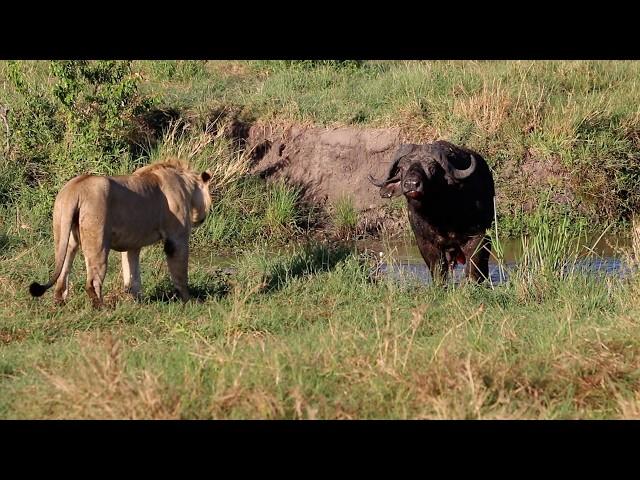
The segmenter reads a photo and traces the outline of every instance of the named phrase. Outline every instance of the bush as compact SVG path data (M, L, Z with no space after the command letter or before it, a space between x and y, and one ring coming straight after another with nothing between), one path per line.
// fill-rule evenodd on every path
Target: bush
M51 61L48 65L49 82L42 82L25 73L22 62L9 62L7 70L9 82L17 96L8 118L10 137L10 148L4 160L3 171L0 177L0 199L4 202L13 202L28 210L37 202L45 201L50 204L59 188L72 177L82 172L108 174L118 171L120 164L128 161L130 141L134 118L151 107L153 101L140 95L138 89L140 77L132 71L130 61Z
M128 150L132 119L150 107L153 101L138 95L139 76L131 71L131 61L51 61L50 72L55 81L48 90L26 78L17 62L11 62L9 66L9 77L21 99L10 118L11 132L12 158L25 167L25 173L32 186L45 178L53 182L64 181L79 171L91 171L97 173L108 173Z

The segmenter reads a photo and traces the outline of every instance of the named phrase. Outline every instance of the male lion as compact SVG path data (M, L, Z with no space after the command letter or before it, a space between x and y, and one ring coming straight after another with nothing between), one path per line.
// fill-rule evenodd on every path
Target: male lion
M109 249L122 252L122 268L125 289L136 297L140 295L141 284L139 258L141 248L162 240L172 281L182 300L187 301L190 297L187 286L188 274L188 242L191 229L204 221L211 204L209 189L211 174L207 171L197 174L177 160L145 166L126 176L104 176L80 175L69 181L57 195L54 206L53 227L55 250L55 270L49 282L43 286L34 281L28 288L32 296L39 297L55 283L54 296L56 303L64 302L68 294L68 276L79 245L83 248L87 272L86 290L96 308L102 305L102 285L106 274Z

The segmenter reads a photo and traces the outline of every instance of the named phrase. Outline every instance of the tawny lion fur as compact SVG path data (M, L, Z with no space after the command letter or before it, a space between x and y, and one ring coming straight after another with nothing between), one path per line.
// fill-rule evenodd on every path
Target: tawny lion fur
M198 174L176 159L146 166L127 176L106 176L80 175L69 181L56 196L53 214L53 227L55 251L55 271L47 284L32 283L29 289L32 296L40 296L55 283L54 300L62 303L68 295L68 277L78 246L82 247L87 271L86 290L96 308L102 304L102 287L106 272L109 249L122 252L122 269L125 289L136 297L140 295L141 284L139 258L141 248L163 240L171 279L182 300L188 300L188 242L192 228L203 222L211 205L209 186L211 175L208 171Z

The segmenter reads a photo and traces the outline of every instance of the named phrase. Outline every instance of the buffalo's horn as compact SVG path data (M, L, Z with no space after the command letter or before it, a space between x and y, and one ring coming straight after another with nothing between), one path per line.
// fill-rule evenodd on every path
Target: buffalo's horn
M461 180L466 178L470 176L475 171L477 163L475 158L471 153L470 158L470 166L465 169L456 169L449 161L451 175L457 180Z
M384 181L376 180L370 175L367 176L369 180L374 186L379 187L384 187L393 182L400 180L400 176L398 175Z
M389 178L397 167L401 159L414 151L418 146L414 144L401 144L397 149L392 159L392 161L387 174ZM368 177L370 182L374 185L378 187L384 187L391 183L398 182L401 178L401 172L397 172L394 176L383 181L375 180L370 174Z

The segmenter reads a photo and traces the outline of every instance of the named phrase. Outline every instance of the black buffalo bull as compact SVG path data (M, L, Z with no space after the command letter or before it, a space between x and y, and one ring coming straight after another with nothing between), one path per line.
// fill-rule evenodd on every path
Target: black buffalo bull
M465 264L465 276L480 282L488 277L488 263L491 245L486 233L494 218L494 181L490 170L484 159L477 152L443 141L438 141L431 144L404 144L397 149L385 180L379 181L369 176L371 183L380 188L380 195L386 199L404 194L407 200L409 221L416 238L419 249L433 277L445 280L448 272L457 263Z

